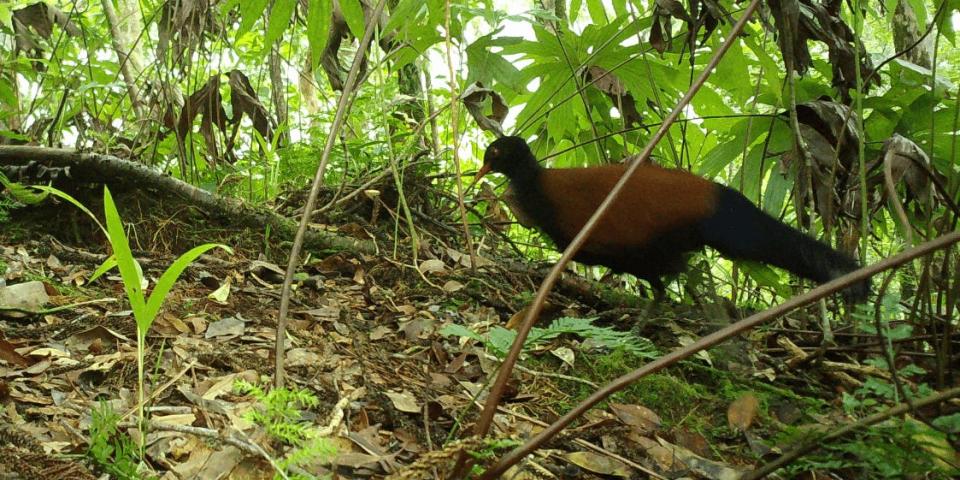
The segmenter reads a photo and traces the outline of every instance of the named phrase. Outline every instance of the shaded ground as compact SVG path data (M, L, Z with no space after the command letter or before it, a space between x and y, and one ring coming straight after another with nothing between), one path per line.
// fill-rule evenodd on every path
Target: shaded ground
M409 246L392 244L393 224L369 225L372 210L362 209L337 219L338 232L376 240L382 255L359 255L348 252L313 252L301 274L293 300L287 352L288 385L312 392L320 402L302 408L302 420L325 431L338 450L331 463L316 455L293 470L317 476L336 472L346 478L412 478L448 468L454 452L441 447L470 427L478 409L472 404L495 369L496 329L525 306L540 279L536 268L517 268L518 258L490 252L474 273L449 230L427 226L417 265L409 257ZM173 290L147 338L148 428L144 478L274 478L269 459L281 459L291 449L246 416L263 404L235 387L239 380L267 387L271 381L284 245L273 245L265 252L262 232L236 231L225 225L205 225L201 211L163 205L149 195L129 192L118 199L147 276L156 279L177 253L204 242L220 241L238 248L232 257L217 251L188 270ZM844 339L857 348L827 352L828 362L815 362L806 356L819 345L816 311L797 313L780 324L742 338L669 371L645 379L587 417L525 466L520 478L691 477L725 479L763 463L809 431L828 430L849 419L844 394L887 379L885 370L862 363L870 350L859 336ZM120 416L118 435L136 437L136 331L118 278L112 276L85 284L104 257L104 241L81 214L62 204L18 211L0 234L0 266L8 285L39 279L51 297L44 313L0 320L0 403L0 478L98 478L104 467L91 460L91 415L103 401ZM497 437L521 441L604 383L643 363L643 358L567 333L531 347L513 381L507 403L496 421ZM632 294L604 295L568 287L552 297L548 318L598 318L595 324L650 339L661 352L686 343L728 321L722 302L695 307L662 305L652 310L611 303L610 298L632 298ZM795 471L818 477L871 478L878 462L899 463L902 471L928 469L934 454L923 450L889 459L884 452L855 451L880 437L864 436L831 454L832 463L817 460L795 465ZM906 434L883 439L899 450L914 448ZM451 326L465 326L476 338L446 334ZM940 440L938 457L956 459L951 446ZM497 445L475 444L476 450L493 451Z

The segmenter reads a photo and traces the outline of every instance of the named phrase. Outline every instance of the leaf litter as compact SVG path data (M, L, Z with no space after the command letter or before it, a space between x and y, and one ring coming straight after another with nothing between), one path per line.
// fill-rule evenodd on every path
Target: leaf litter
M117 277L86 284L102 247L85 247L1 237L0 255L6 286L39 280L48 299L27 305L32 314L0 317L0 424L0 470L20 472L23 478L96 478L102 471L83 456L89 448L92 413L102 401L120 415L119 430L135 439L145 434L145 478L275 478L270 460L282 457L287 449L251 420L248 413L260 407L255 399L235 390L240 380L269 389L274 361L275 326L283 268L249 249L201 260L175 287L147 338L149 424L143 433L136 422L136 328ZM501 324L522 312L542 273L528 262L483 251L479 268L471 273L468 255L451 246L427 245L419 262L346 252L311 257L297 276L286 345L288 385L309 390L319 401L298 414L337 447L332 461L309 461L298 466L300 472L320 477L334 473L349 478L426 478L432 470L449 468L456 456L456 441L471 427L498 363L496 345ZM586 415L561 438L514 472L518 478L544 472L577 471L577 478L664 478L680 475L712 479L734 478L780 450L775 439L780 422L825 429L842 421L842 414L777 416L777 411L795 411L806 401L795 395L772 396L763 385L778 381L777 362L760 350L731 345L646 383ZM542 342L528 349L496 421L497 436L515 444L536 433L600 385L643 363L643 359L620 352L622 362L602 363L603 358L617 353L580 334L591 329L588 321L578 320L576 333L542 335ZM692 307L659 306L651 310L609 303L574 286L560 286L540 327L562 318L596 318L600 325L647 337L664 352L712 330L704 312ZM167 257L162 247L139 253L151 286ZM736 391L727 397L703 389L710 382ZM774 336L758 334L741 342L762 345ZM845 374L861 378L870 374L855 370Z

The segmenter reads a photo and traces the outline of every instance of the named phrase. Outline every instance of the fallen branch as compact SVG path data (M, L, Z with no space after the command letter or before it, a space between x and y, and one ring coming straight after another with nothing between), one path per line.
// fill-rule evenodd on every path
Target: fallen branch
M174 195L199 208L210 216L238 225L258 230L268 226L282 238L293 238L297 228L296 223L268 209L255 207L235 199L218 196L141 164L121 159L111 155L78 152L74 150L29 146L0 146L0 166L22 166L34 161L47 167L69 169L71 179L79 182L103 184L155 190ZM362 253L373 253L375 249L371 241L354 239L319 230L308 230L305 239L308 246L313 248L341 250Z
M912 407L920 408L941 403L954 397L960 396L960 386L914 401L913 405L904 403L864 418L856 422L848 424L834 431L815 438L786 453L772 462L768 463L757 469L742 476L740 480L751 480L763 478L808 453L814 451L830 442L857 430L876 424L887 419L907 413Z
M919 257L947 247L960 241L960 232L953 232L869 266L854 271L823 284L801 295L792 298L781 304L737 322L701 338L690 345L672 352L616 379L591 395L548 427L526 442L503 457L499 463L487 470L481 478L486 479L496 478L514 464L549 440L573 421L595 405L639 379L663 369L726 340L795 309L811 303L840 290L849 285L905 263Z

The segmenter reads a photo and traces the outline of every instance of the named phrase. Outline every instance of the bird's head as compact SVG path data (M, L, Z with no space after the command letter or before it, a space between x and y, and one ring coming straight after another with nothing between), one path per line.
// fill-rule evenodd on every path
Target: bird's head
M512 178L527 172L535 171L539 166L528 145L523 138L515 136L506 136L498 139L488 146L485 152L483 165L476 175L475 182L491 171L504 174Z

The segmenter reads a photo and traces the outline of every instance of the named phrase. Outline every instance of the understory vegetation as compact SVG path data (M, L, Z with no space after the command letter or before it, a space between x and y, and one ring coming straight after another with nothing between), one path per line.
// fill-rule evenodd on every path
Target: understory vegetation
M498 0L257 0L61 2L14 0L0 4L0 469L16 478L572 478L851 478L957 478L960 473L960 264L956 246L960 201L960 0L851 1L613 0L509 2ZM924 253L875 272L868 301L854 305L839 294L801 297L817 285L765 264L734 261L711 249L689 255L687 272L668 278L662 299L647 282L600 267L570 263L539 306L536 294L562 253L526 219L502 175L475 181L487 146L502 134L523 136L544 168L568 168L647 161L730 186L771 216L870 266L924 248ZM644 366L651 371L598 399L597 390ZM555 433L549 427L586 401L597 403ZM734 333L699 349L697 342L727 327ZM518 333L530 311L540 312L528 336ZM657 201L679 205L689 199L679 190ZM770 310L799 297L806 300L774 314ZM515 455L545 432L530 455ZM523 341L516 367L508 352Z

